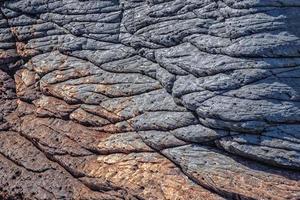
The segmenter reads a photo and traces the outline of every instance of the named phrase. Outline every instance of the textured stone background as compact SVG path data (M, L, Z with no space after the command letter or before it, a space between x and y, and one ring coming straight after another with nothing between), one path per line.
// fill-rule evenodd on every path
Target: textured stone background
M115 199L186 200L251 199L300 200L300 0L0 0L0 199Z

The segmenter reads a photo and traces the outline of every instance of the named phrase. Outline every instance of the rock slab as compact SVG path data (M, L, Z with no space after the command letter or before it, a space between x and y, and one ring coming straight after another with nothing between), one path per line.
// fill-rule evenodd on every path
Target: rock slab
M178 200L253 199L300 200L300 2L296 0L167 0L1 0L0 8L0 199L163 199Z

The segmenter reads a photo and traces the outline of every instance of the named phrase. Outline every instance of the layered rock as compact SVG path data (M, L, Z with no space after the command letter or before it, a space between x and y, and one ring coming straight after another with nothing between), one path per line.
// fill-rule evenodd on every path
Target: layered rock
M1 116L0 121L0 197L6 199L197 199L300 199L300 53L300 3L296 0L283 1L233 0L172 0L168 1L152 0L90 0L86 1L76 0L15 0L1 2L0 39Z

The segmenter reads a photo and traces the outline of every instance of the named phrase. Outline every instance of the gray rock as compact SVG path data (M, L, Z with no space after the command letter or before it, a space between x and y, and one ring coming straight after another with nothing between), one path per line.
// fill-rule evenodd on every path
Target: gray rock
M0 138L0 199L224 199L299 199L300 137L300 6L299 0L184 0L22 0L1 0L0 6Z

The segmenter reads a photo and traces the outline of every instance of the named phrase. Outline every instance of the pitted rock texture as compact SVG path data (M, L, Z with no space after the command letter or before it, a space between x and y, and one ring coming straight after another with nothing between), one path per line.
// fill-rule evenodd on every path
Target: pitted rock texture
M1 0L0 5L0 111L0 199L155 199L178 200L253 199L300 200L300 1L296 0Z

